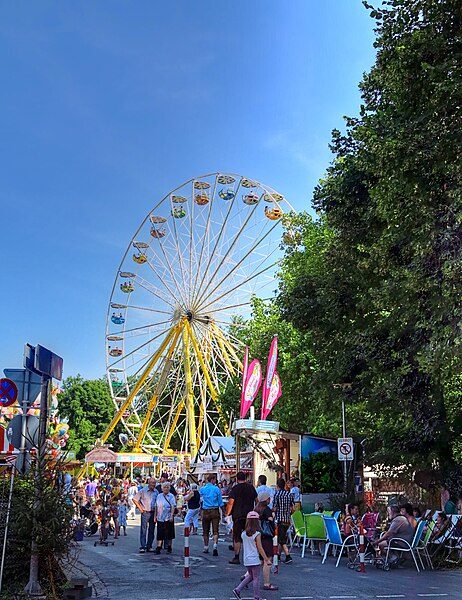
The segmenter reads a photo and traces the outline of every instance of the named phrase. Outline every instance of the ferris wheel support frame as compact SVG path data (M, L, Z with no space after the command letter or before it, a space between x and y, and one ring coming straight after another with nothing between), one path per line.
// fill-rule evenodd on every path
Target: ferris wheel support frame
M141 447L147 430L151 421L152 415L158 400L159 395L161 394L167 377L171 367L171 358L178 342L181 331L180 327L177 324L174 328L175 332L174 336L166 357L165 363L160 376L154 393L148 404L146 415L141 427L134 450L136 453Z
M176 329L178 326L171 329L161 345L147 365L138 382L121 406L106 429L101 438L103 444L105 443L122 417L124 413L130 405L134 398L145 382L156 363L175 334Z
M191 457L195 457L197 452L197 437L194 408L194 397L190 364L189 339L189 331L185 320L183 323L183 333L184 355L183 354L185 372L186 392L186 408L187 424L189 436L189 444Z

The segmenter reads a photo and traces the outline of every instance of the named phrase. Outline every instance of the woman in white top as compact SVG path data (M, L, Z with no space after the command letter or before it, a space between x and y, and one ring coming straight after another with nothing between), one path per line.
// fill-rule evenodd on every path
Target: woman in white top
M261 572L260 555L267 565L271 565L271 559L266 555L261 543L260 518L259 514L255 511L251 511L247 515L245 530L241 534L243 549L243 557L244 565L247 569L246 575L237 588L233 590L234 597L241 600L241 592L251 581L253 584L254 600L260 600L260 578Z
M174 516L176 506L175 497L170 491L170 483L164 482L162 485L162 492L157 497L155 504L155 521L157 521L157 545L155 553L160 555L163 542L166 541L167 547L167 553L172 553L172 541L175 537Z

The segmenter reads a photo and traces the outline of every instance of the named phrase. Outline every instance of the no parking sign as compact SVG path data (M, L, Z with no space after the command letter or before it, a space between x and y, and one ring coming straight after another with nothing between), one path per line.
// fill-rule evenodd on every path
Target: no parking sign
M17 399L18 395L18 389L15 383L10 379L4 378L0 378L0 407L7 407L15 403Z
M338 460L343 461L352 461L354 458L354 447L352 438L338 438L337 442L338 444Z

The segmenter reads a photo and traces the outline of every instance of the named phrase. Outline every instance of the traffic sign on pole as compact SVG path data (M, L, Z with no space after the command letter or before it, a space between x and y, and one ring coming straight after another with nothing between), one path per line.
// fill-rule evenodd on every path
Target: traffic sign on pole
M26 369L4 369L4 373L6 377L14 382L18 390L17 399L24 410L24 405L26 402L26 408L29 408L37 398L41 390L41 376Z
M354 446L352 438L338 438L337 442L338 448L338 460L343 461L352 461L354 458Z
M21 443L24 437L24 448L28 450L38 446L38 433L39 421L38 417L31 415L16 415L9 423L7 427L7 438L14 448L21 449ZM26 423L23 432L23 419L25 419Z
M18 389L15 383L10 379L6 378L2 378L0 381L0 407L7 407L15 403L18 397Z

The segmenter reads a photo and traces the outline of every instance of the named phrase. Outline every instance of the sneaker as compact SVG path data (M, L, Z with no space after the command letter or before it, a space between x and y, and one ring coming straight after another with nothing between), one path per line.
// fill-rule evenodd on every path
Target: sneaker
M208 548L204 548L203 551L204 554L208 554L209 552L209 548L207 547Z
M157 547L154 552L156 555L160 555L161 553L161 548L159 547Z
M232 592L234 596L237 600L241 600L241 597L240 592L235 589L234 588Z
M293 562L292 556L288 555L284 558L286 559L283 561L285 564L289 564Z
M229 560L229 564L239 565L240 563L239 557L234 557L233 559Z
M139 553L145 553L146 551L146 549L141 547L139 550Z
M167 549L167 553L170 554L172 553L172 546L168 546Z
M146 548L146 552L149 552L147 553L152 552L153 552L153 549L151 548Z
M215 549L213 549L213 556L216 557L218 556L218 551L215 547Z

